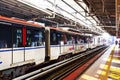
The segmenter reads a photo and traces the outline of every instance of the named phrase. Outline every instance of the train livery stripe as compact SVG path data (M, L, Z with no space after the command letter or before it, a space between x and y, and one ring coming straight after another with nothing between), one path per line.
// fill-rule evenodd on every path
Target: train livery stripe
M2 64L2 61L0 61L0 64Z
M0 50L0 52L8 52L13 50L10 49L8 50Z
M8 22L9 21L13 23L14 23L14 22L18 24L18 23L28 25L39 27L43 28L41 27L45 27L39 24L35 24L31 22L28 22L24 20L20 20L16 18L9 18L2 16L0 16L0 20L4 20Z
M60 47L60 45L50 45L50 47Z
M39 46L41 47L31 48L25 48L26 51L27 50L37 49L44 48L46 47L44 46ZM8 49L10 50L0 50L0 52L7 52L12 51L12 49ZM14 52L15 51L24 50L23 48L19 48L17 49L13 49Z
M41 47L29 48L25 48L26 51L27 50L37 49L44 48L45 48L45 46L39 46ZM12 49L7 49L9 50L0 50L0 52L7 52L12 51ZM19 48L17 49L13 49L13 52L14 51L25 50L23 48ZM60 47L58 46L50 46L53 47Z
M25 48L25 50L29 50L36 49L45 48L45 46L39 46L41 47L29 48ZM13 49L9 49L7 50L0 50L0 52L6 52L13 51L11 50ZM23 46L22 48L14 49L13 50L14 51L24 50ZM60 47L60 45L52 45L49 47ZM74 46L72 45L61 45L62 47L67 46Z

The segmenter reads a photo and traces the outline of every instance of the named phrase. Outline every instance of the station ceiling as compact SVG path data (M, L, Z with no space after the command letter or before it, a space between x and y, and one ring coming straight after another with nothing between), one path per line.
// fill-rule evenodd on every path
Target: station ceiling
M20 1L14 0L0 0L0 15L11 17L15 17L28 20L35 18L39 16L39 17L51 15L49 11L43 12L45 11L41 11L39 10L40 8L39 9L35 8L32 7L19 2Z
M90 16L96 16L100 22L100 23L97 24L103 27L101 28L104 29L109 33L112 35L116 35L116 13L115 6L116 8L115 3L116 5L115 0L83 0L88 7L89 8L89 12L86 13L89 13ZM79 5L80 5L80 1L82 0L73 0Z
M69 23L73 20L67 18L60 14L55 14L55 18L52 18L53 14L52 15L53 11L49 9L45 10L41 8L34 8L37 6L32 6L25 4L22 3L17 0L0 0L0 15L4 16L13 17L14 17L27 20L36 20L48 23L49 22L54 23L52 24L57 24L58 21L61 25L62 24L65 22L65 23ZM47 18L47 17L52 17L48 19Z

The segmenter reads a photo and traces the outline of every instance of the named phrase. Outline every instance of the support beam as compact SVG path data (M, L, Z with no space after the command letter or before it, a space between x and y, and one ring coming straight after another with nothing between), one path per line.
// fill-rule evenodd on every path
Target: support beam
M47 27L45 29L45 61L49 61L50 59L50 29L51 28Z
M100 26L104 28L104 27L107 28L116 28L116 26Z

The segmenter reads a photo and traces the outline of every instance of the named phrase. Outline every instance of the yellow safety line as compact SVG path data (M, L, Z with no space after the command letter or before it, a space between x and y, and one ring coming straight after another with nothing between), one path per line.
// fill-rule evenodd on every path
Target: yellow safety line
M110 68L113 56L115 48L116 47L113 47L112 52L110 54L109 58L107 60L106 64L104 66L103 70L100 75L99 78L99 80L108 80L108 75ZM106 69L106 67L107 67L107 68Z
M108 77L113 80L120 80L120 68L116 66L115 67L114 65L110 67L110 71L109 72ZM114 55L112 61L117 62L114 64L119 64L120 60L120 58L119 58L115 56ZM119 48L118 47L118 49L119 49Z

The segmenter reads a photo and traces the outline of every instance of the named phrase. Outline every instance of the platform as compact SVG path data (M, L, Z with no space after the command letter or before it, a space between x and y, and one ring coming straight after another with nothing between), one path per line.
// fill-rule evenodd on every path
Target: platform
M80 76L75 80L120 80L120 51L119 53L120 49L118 45L117 46L115 45L111 45L109 49L96 61L95 62L92 66L91 66Z

